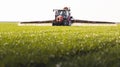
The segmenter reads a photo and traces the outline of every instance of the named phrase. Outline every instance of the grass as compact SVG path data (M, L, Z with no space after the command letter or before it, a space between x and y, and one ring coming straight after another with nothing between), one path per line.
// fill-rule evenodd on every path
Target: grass
M17 23L0 23L0 67L120 67L120 42L120 25L116 26L95 26L97 27L91 26L82 26L84 27L76 26L64 26L52 27L48 26L44 27L38 26L17 26Z

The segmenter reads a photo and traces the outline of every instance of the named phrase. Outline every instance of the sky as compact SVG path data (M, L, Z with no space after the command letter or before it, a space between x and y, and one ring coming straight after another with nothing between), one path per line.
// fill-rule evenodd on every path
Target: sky
M120 22L120 0L0 0L0 21L36 21L53 20L54 18L54 14L53 9L62 9L67 6L68 7L70 7L71 11L71 13L74 19L86 20L97 21L105 21L116 22Z

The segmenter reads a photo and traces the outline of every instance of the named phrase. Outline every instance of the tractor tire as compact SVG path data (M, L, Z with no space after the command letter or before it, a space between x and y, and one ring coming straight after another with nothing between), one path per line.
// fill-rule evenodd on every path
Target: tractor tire
M71 26L72 23L71 22L70 20L68 25Z
M52 26L55 26L55 23L53 21Z

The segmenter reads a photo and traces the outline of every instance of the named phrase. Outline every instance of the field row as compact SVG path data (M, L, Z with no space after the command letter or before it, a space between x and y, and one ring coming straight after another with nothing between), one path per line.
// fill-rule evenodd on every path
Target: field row
M76 26L71 27L67 26L64 27L60 26L55 27L57 26L52 27L48 26L44 27L34 26L17 26L17 24L15 23L1 23L0 26L0 67L45 67L118 67L120 66L119 62L120 62L120 37L120 30L119 32L120 27L119 25L117 26L95 26L97 27L91 26L86 26L82 27Z

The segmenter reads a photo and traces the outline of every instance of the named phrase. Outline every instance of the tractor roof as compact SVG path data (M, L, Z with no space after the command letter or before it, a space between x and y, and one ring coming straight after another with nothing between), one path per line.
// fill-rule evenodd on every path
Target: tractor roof
M69 11L71 10L59 9L53 9L53 11Z
M62 8L64 9L53 9L53 11L70 11L70 8L66 7Z

